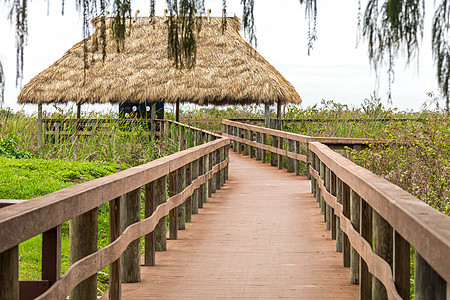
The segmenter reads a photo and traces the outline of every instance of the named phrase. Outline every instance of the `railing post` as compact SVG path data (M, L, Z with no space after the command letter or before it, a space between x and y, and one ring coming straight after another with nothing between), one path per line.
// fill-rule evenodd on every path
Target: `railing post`
M300 162L299 160L295 160L294 163L295 163L294 168L295 173L298 177L300 174ZM299 141L295 141L295 153L300 154L300 143ZM310 164L307 164L307 174L309 174L309 168ZM309 154L307 151L307 156L308 158Z
M234 152L238 152L238 143L237 141L233 141L233 150ZM237 137L238 137L238 128L234 126L232 127L233 131L233 135Z
M177 170L177 178L178 176L177 183L177 194L181 192L185 189L186 185L186 166L183 166ZM185 202L178 206L178 230L183 230L185 229L186 217L186 204Z
M249 155L250 147L248 144L244 144L244 149L243 154L244 156ZM247 141L251 140L250 139L250 135L249 130L245 129L244 130L244 139Z
M141 282L140 274L141 276L140 265L140 239L137 239L130 243L125 251L122 255L122 282L130 283ZM140 221L141 188L139 188L122 196L121 210L122 208L121 221L121 229L122 233L128 226Z
M262 151L258 146L256 149L256 159L257 161L261 161L262 159ZM262 142L262 137L260 132L256 132L256 142L259 144L263 143Z
M315 178L311 177L311 192L316 198L316 182ZM315 154L311 151L309 154L310 160L312 165L314 169L316 169L315 164Z
M96 208L72 219L69 226L70 248L70 263L71 265L83 258L97 251L98 218L98 209ZM96 299L97 295L97 275L95 274L77 285L70 293L70 299Z
M186 199L185 203L186 219L186 223L190 223L192 220L192 211L193 209L192 196L190 196ZM186 165L186 172L185 174L186 178L185 187L189 186L192 182L192 162Z
M280 154L278 154L277 157L277 161L278 169L282 169L283 167L283 160L282 162L283 156ZM283 138L279 137L278 138L278 149L283 150Z
M178 222L178 207L175 207L169 211L169 229L170 239L173 240L177 240ZM177 194L177 180L178 182L177 170L176 170L169 173L169 197L171 197Z
M203 207L204 199L207 195L206 186L207 188L207 183L200 185L200 187L198 193L198 208L202 208ZM203 156L199 158L198 171L199 176L205 174L205 168L206 156Z
M336 240L337 230L337 216L335 215L334 208L330 206L330 212L331 232L331 236L332 240ZM334 173L329 169L329 184L330 192L333 196L337 196L336 191L336 177Z
M150 233L145 236L144 266L155 266L155 229ZM157 207L156 200L154 196L155 183L154 181L145 185L145 218L149 218Z
M414 290L414 298L418 300L446 300L446 289L447 289L445 280L424 260L420 254L416 250L415 255L415 272L414 283L415 281Z
M273 152L271 152L271 166L277 166L277 162L278 162L277 158L277 154ZM272 147L278 147L278 140L276 136L272 135L271 137L271 141ZM271 129L276 129L276 121L278 120L272 119L270 121L271 125Z
M254 147L250 145L249 148L249 152L250 158L253 158L254 156ZM249 130L249 140L250 142L253 141L253 135L254 137L253 131Z
M215 186L216 190L220 190L221 186L221 176L222 171L217 171L215 175ZM221 160L220 161L221 155L221 150L220 148L215 151L215 160L214 165L215 165L219 164Z
M393 266L394 274L394 279L397 290L400 296L404 299L410 299L410 245L399 233L395 231L394 234L394 268Z
M345 185L346 187L344 192L344 184L341 180L337 179L338 181L337 183L340 190L341 198L340 197L340 202L343 206L343 213L345 217L351 221L350 210L350 190L347 185ZM343 266L346 267L350 267L350 242L348 236L340 230L340 220L338 217L339 225L339 229L341 237L341 241L342 247L341 247L343 254ZM359 224L358 227L356 228L359 228Z
M224 159L228 159L229 155L229 151L230 145L226 145L228 146L225 146L224 151ZM227 165L224 170L224 176L225 174L224 183L225 184L227 180L228 182L228 169L229 163L227 163Z
M320 203L321 213L324 217L324 222L326 222L327 218L326 214L326 210L325 206L326 206L322 193L321 189L320 192L320 199L319 197ZM325 180L325 166L323 162L321 160L320 162L320 171L319 173L322 180Z
M121 217L121 196L110 201L109 202L109 242L111 243L117 239L120 235L121 231L121 223L120 225ZM121 299L121 256L118 259L109 265L109 300L117 300Z
M243 150L242 147L242 143L238 142L236 143L237 145L237 153L241 154ZM237 135L240 139L241 138L243 137L242 130L241 128L237 127Z
M296 160L292 158L288 158L288 162L287 171L288 173L292 173L295 172L295 162ZM295 141L290 139L288 139L288 151L292 153L296 153L295 148Z
M207 196L204 203L208 202L208 198L212 196L212 184L213 180L211 177L208 181L207 188ZM212 168L213 154L211 151L208 155L207 153L207 165L206 172L209 172Z
M266 159L267 151L263 150L261 150L262 160L263 163L266 163L267 159L267 157ZM267 137L265 133L263 133L262 136L262 144L266 145Z
M372 246L372 209L367 202L361 199L360 210L360 233L363 238ZM368 272L368 267L365 261L360 257L360 273L359 277L360 281L360 299L372 299L372 275Z
M54 284L60 277L61 271L61 224L43 233L42 240L42 280L48 280L50 286Z
M354 229L359 233L361 233L360 229L361 229L360 215L361 211L361 198L343 182L343 198L350 197L350 220L352 224ZM350 247L350 282L353 284L359 284L360 280L359 279L359 275L360 257L357 251L352 247Z
M381 216L375 210L371 210L373 211L372 220L373 218L373 239L373 252L385 260L392 268L393 264L393 230L390 224ZM372 278L372 299L387 299L387 293L385 288L381 281L379 281L374 275Z
M224 167L221 171L220 169L220 187L222 187L225 183L225 169ZM226 146L219 148L220 158L219 162L223 162L225 159L225 148L228 146Z
M0 254L0 299L4 299L19 300L19 261L18 246L15 246L1 253Z
M199 192L200 188L196 189L195 189L192 195L192 214L198 214L199 202ZM197 179L199 174L199 163L200 159L196 159L198 160L193 161L191 166L192 168L192 173L191 182Z
M331 229L331 219L330 215L331 213L331 209L327 202L325 200L324 202L325 206L326 224L326 229L329 230ZM325 172L324 176L325 178L325 187L328 192L330 192L330 171L328 167L326 165L325 167Z

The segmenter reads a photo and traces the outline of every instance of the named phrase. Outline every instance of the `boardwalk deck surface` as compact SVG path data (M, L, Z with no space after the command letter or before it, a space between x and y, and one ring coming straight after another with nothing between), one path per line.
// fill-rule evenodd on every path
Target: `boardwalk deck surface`
M241 155L230 153L231 159L229 180L225 186L210 198L198 215L194 215L184 231L179 231L179 239L175 241L168 241L168 252L157 252L156 257L157 267L142 267L142 282L134 284L122 284L122 294L124 299L242 299L246 298L261 299L285 298L306 299L356 299L358 295L357 286L349 284L349 268L342 268L342 255L335 252L335 242L330 239L330 232L326 230L316 202L310 193L310 184L305 177L299 177Z

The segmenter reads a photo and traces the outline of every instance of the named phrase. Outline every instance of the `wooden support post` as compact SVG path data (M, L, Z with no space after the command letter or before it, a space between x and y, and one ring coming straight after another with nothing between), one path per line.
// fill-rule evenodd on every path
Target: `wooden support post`
M141 282L140 257L140 239L138 238L129 244L122 256L122 282L129 283ZM140 221L141 188L139 188L122 196L121 207L121 229L122 233L128 226Z
M238 152L238 142L234 141L233 142L233 150L234 152ZM238 128L234 126L232 127L233 129L233 135L237 137L238 137Z
M169 225L170 239L172 240L176 240L177 238L178 222L178 207L176 207L169 211ZM169 197L171 197L177 194L177 185L178 177L177 175L178 171L176 170L174 171L169 173Z
M42 123L42 104L38 104L38 111L37 116L38 120L37 129L37 145L40 152L42 145L43 128Z
M120 225L121 217L121 196L110 201L109 202L109 242L111 243L117 239L120 235L121 231L121 223ZM109 300L117 300L121 299L121 256L118 259L109 265Z
M331 209L328 203L324 202L325 204L326 225L326 229L329 230L331 229L331 219L330 217ZM326 165L324 171L325 171L324 175L325 179L325 187L328 192L330 191L330 171L328 167Z
M295 172L295 166L296 160L292 158L288 158L288 162L287 171L289 173L291 173ZM288 151L292 153L296 153L295 146L295 142L294 140L288 139Z
M271 166L277 166L277 162L278 162L277 158L277 154L273 152L271 152ZM277 137L272 135L271 137L272 147L278 147L278 141ZM276 128L276 120L270 120L271 124L271 128L274 129Z
M445 280L424 260L420 254L416 250L415 255L415 272L414 283L415 281L414 290L414 298L418 300L446 300L446 289L447 289Z
M180 108L180 104L178 99L176 102L176 121L179 122Z
M361 198L343 182L343 196L344 198L348 196L350 199L350 220L355 230L360 233L361 224L360 219L361 207L360 209L361 203ZM350 247L350 282L353 284L359 284L359 275L360 257L357 251L352 247Z
M144 256L144 266L154 266L155 264L156 233L154 229L151 233L145 235L144 242L145 247ZM149 218L157 207L155 195L156 182L154 181L145 185L145 218Z
M198 214L199 202L199 194L200 188L196 189L195 189L192 196L192 214ZM200 159L199 159L192 162L192 181L196 180L198 178L199 174L199 163Z
M54 284L60 277L61 273L61 224L43 233L42 240L42 280L48 280L50 286Z
M261 161L262 159L262 152L261 148L257 147L256 150L256 159L257 161ZM258 144L262 144L262 134L260 132L256 132L256 141Z
M237 153L241 154L243 150L242 147L242 143L238 142L236 142L237 148ZM238 128L237 129L237 136L241 138L242 138L242 130L244 129Z
M264 126L267 128L271 127L270 126L270 105L267 103L265 103L265 113Z
M244 156L249 155L250 150L250 146L246 144L244 144L244 149L243 154ZM242 130L244 131L244 136L245 140L249 141L250 139L250 131L246 129Z
M203 208L204 198L206 196L207 196L206 188L207 184L202 184L199 189L198 192L198 208ZM206 162L205 156L199 158L198 171L198 175L200 176L204 174L205 172L205 160Z
M294 170L296 175L299 176L300 174L300 160L294 160ZM296 141L295 142L295 153L300 154L300 142ZM307 172L309 175L309 163L307 166ZM310 153L307 153L307 157L309 154Z
M181 192L185 189L186 185L186 166L183 166L177 170L177 178L178 176L177 183L177 194ZM185 202L178 206L178 230L183 230L185 229L186 217L186 204Z
M343 252L343 233L340 227L340 218L337 216L335 216L336 228L336 252ZM342 181L338 179L336 175L332 180L334 180L336 189L336 195L338 203L343 204L343 192ZM343 263L345 267L346 265L346 259L344 256L344 261ZM347 193L346 196L348 195Z
M220 182L219 186L222 187L225 183L225 168L223 168L223 169L219 171L220 175ZM219 148L219 161L220 163L224 161L225 159L225 147Z
M215 150L214 151L210 153L210 165L209 170L213 170L212 169L216 163L216 159L217 159ZM216 176L214 175L211 180L211 197L213 192L214 194L216 191Z
M1 253L0 254L0 299L4 299L19 300L19 261L18 246L15 246Z
M374 210L371 211L373 212L372 217L373 222L372 225L373 235L372 239L373 243L373 252L385 260L393 268L393 230L390 224L381 216ZM385 288L383 284L374 276L372 278L372 299L387 299L387 293Z
M224 184L225 184L227 180L228 182L229 165L229 163L228 163L224 170L225 170L224 172L225 176L224 180ZM224 159L226 160L229 156L229 150L230 146L228 145L224 147Z
M96 208L72 219L69 226L70 248L70 264L72 265L79 260L97 251L98 220L98 209ZM96 299L97 295L97 276L96 274L78 284L71 292L70 297L71 300L86 299Z
M191 223L192 221L192 215L193 207L192 196L191 196L186 199L185 203L186 219L186 223ZM189 186L192 182L192 163L190 163L186 165L186 170L185 177L186 175L185 182L185 187Z
M331 207L330 217L331 219L331 238L334 240L336 240L337 230L337 218L335 215L334 208ZM336 189L336 177L334 173L330 170L329 169L329 174L330 174L329 178L330 182L329 184L330 188L330 192L333 196L337 196Z
M399 233L395 231L394 236L394 279L397 290L400 296L404 299L410 299L410 245Z
M208 180L207 189L207 196L204 203L208 202L208 198L212 196L212 178ZM212 165L213 153L209 153L208 155L207 153L207 161L206 172L208 172L212 169Z
M342 197L343 213L346 218L350 220L351 220L350 211L350 190L348 186L346 184L345 192L344 189L343 182L339 180L339 186L341 190ZM350 267L350 258L351 252L350 247L350 243L349 239L347 235L341 231L342 241L343 262L343 266L346 267Z
M221 186L221 179L222 171L217 171L215 175L215 186L216 190L220 190ZM220 163L221 153L221 149L217 149L215 152L215 165Z
M277 163L278 169L282 169L283 167L283 156L280 154L278 154L277 157ZM278 138L278 144L277 148L282 150L283 148L283 138L279 137Z
M322 195L322 191L320 191L320 199L319 197L320 202L321 214L324 215L324 223L326 220L326 215L325 202ZM321 160L320 163L320 169L319 173L322 180L324 180L325 176L325 166L323 162Z
M372 246L372 208L361 198L360 209L360 233L363 238ZM372 299L372 276L369 272L368 267L365 261L360 257L360 272L359 276L360 282L360 299Z
M81 103L77 103L77 107L76 118L79 119L81 118L81 105L82 105Z
M277 125L276 129L279 130L281 130L282 126L281 121L281 101L278 101L277 104Z
M255 157L254 152L254 148L253 146L249 146L249 152L250 158L251 158ZM253 131L249 131L249 140L250 142L253 141L254 133Z
M267 160L266 159L267 151L263 150L261 150L262 159L262 163L266 163ZM263 133L262 136L262 144L266 145L267 137L265 133Z
M154 181L153 190L152 194L155 200L155 208L160 205L166 202L167 180L167 175L159 178ZM166 251L167 244L166 239L166 216L159 220L158 224L154 230L155 234L155 251Z

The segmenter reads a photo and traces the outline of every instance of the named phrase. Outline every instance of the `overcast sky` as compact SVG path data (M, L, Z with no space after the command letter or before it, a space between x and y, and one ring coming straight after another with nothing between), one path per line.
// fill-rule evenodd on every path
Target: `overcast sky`
M318 0L318 19L317 24L318 38L309 57L307 51L307 23L305 19L304 9L297 0L255 0L255 15L258 45L257 50L289 81L293 84L303 100L302 108L321 102L322 99L331 100L351 106L359 106L375 89L386 104L388 81L385 69L381 70L379 79L371 68L367 56L367 46L363 40L357 48L357 0ZM65 15L61 16L61 1L52 1L49 8L47 4L49 0L29 0L29 35L25 55L24 84L40 72L52 64L76 43L82 39L82 18L75 9L75 1L65 0ZM434 11L434 1L427 0L425 30L418 65L416 61L406 68L403 58L396 61L395 81L392 87L392 106L404 110L410 109L419 110L427 98L427 92L437 92L436 76L431 54L430 38L431 34L431 18ZM16 55L14 33L14 28L7 19L8 5L3 0L0 5L0 56L6 72L6 94L4 106L12 108L16 111L23 108L29 112L35 111L36 107L32 105L21 106L16 102L20 89L15 87L15 73ZM133 16L136 9L140 9L140 16L147 16L149 11L149 1L133 1ZM228 15L235 14L241 18L242 10L239 0L228 0ZM206 8L211 8L214 16L221 16L221 0L205 0ZM162 16L166 1L157 1L156 14ZM94 106L98 109L106 106Z

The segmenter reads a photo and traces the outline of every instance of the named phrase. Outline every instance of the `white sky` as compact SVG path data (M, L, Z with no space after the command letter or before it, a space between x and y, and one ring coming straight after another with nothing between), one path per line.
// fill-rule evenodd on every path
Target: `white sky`
M378 81L375 72L371 70L367 56L367 45L363 42L356 48L358 2L354 0L318 0L318 38L309 57L307 53L307 23L305 19L304 7L300 5L298 0L257 0L255 4L255 15L258 44L257 50L288 80L292 83L302 98L304 108L321 102L322 98L353 106L359 106L375 89L386 104L388 79L384 68ZM52 1L47 16L47 0L29 1L29 35L25 55L24 84L58 59L70 48L82 38L82 17L75 10L75 0L65 0L65 15L61 16L61 1ZM404 60L400 59L396 60L395 81L392 87L393 106L403 110L411 109L418 110L427 99L427 92L437 91L436 76L431 54L431 20L434 10L434 1L427 0L425 30L418 64L414 62L406 69ZM4 107L10 107L16 111L23 108L28 112L36 111L36 106L31 105L21 106L17 103L17 96L20 90L15 88L16 57L14 28L7 19L8 7L3 0L0 5L0 55L6 74L6 94ZM241 17L242 11L240 0L228 0L228 13ZM149 1L133 0L133 16L136 9L140 9L140 16L148 15ZM214 16L221 16L221 0L205 0L206 8L211 8ZM165 7L165 1L159 0L156 5L157 15L162 15ZM86 109L110 109L111 107L97 105ZM362 0L362 11L366 1Z

